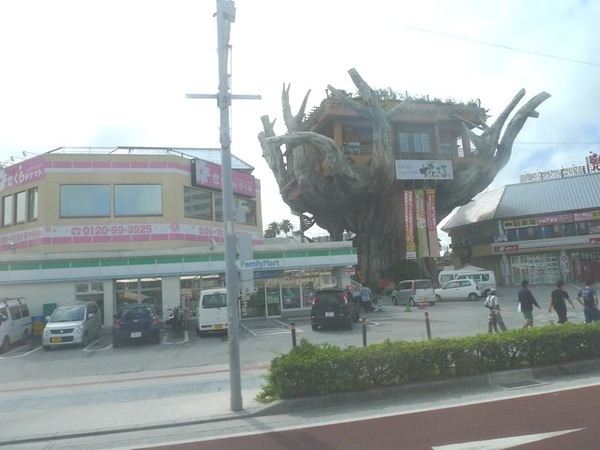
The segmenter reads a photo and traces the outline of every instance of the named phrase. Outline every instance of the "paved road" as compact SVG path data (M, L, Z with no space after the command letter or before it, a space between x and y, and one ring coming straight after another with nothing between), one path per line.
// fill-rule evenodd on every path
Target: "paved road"
M223 449L247 450L328 449L362 450L368 448L382 450L413 449L455 450L460 449L498 449L521 448L545 450L558 449L598 449L597 399L600 394L600 386L591 387L450 408L340 423L326 422L322 425L277 432L256 433L249 435L144 448L184 450Z

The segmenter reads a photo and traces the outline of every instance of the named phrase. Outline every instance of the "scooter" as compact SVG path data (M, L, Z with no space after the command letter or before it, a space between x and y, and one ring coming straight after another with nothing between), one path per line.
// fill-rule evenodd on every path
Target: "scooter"
M169 312L168 318L165 322L166 324L171 326L174 332L184 331L186 327L185 318L180 306L168 310Z

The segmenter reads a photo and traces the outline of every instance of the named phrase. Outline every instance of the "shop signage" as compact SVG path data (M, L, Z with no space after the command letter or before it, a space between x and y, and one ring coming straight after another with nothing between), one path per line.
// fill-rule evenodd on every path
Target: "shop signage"
M518 251L519 249L519 245L502 245L500 246L494 246L493 249L494 249L494 253L502 253Z
M422 180L426 179L443 180L449 180L453 179L452 161L448 160L415 160L397 159L395 162L395 172L397 180Z
M240 270L241 269L266 270L280 267L284 267L282 259L263 259L261 260L252 260L240 261L238 262Z
M15 188L29 184L39 180L43 178L45 173L45 157L41 155L14 165L3 168L0 168L0 191L7 189Z
M198 159L193 159L191 163L192 175L192 185L222 191L222 173L220 165ZM253 176L243 172L233 170L232 174L233 192L241 196L252 197L256 197L256 182Z

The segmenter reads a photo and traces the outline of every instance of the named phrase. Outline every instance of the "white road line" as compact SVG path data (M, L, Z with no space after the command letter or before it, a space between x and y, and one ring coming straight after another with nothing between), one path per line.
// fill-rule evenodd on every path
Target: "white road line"
M560 431L527 435L507 437L482 441L476 441L437 446L432 447L432 450L502 450L528 443L536 442L558 436L583 430L585 428L577 428L579 429L564 430Z

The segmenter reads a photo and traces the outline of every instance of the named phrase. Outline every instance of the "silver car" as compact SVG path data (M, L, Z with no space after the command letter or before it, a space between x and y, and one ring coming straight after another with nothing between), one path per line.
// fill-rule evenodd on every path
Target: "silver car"
M101 327L101 317L99 308L95 302L81 302L73 305L65 306L61 306L55 309L45 326L42 336L42 345L44 350L48 350L53 346L76 345L87 346L92 339L99 339Z
M405 280L398 283L391 297L393 305L406 305L407 303L412 306L416 306L421 302L427 303L432 306L435 305L436 301L432 281L428 279L418 279L414 280Z

